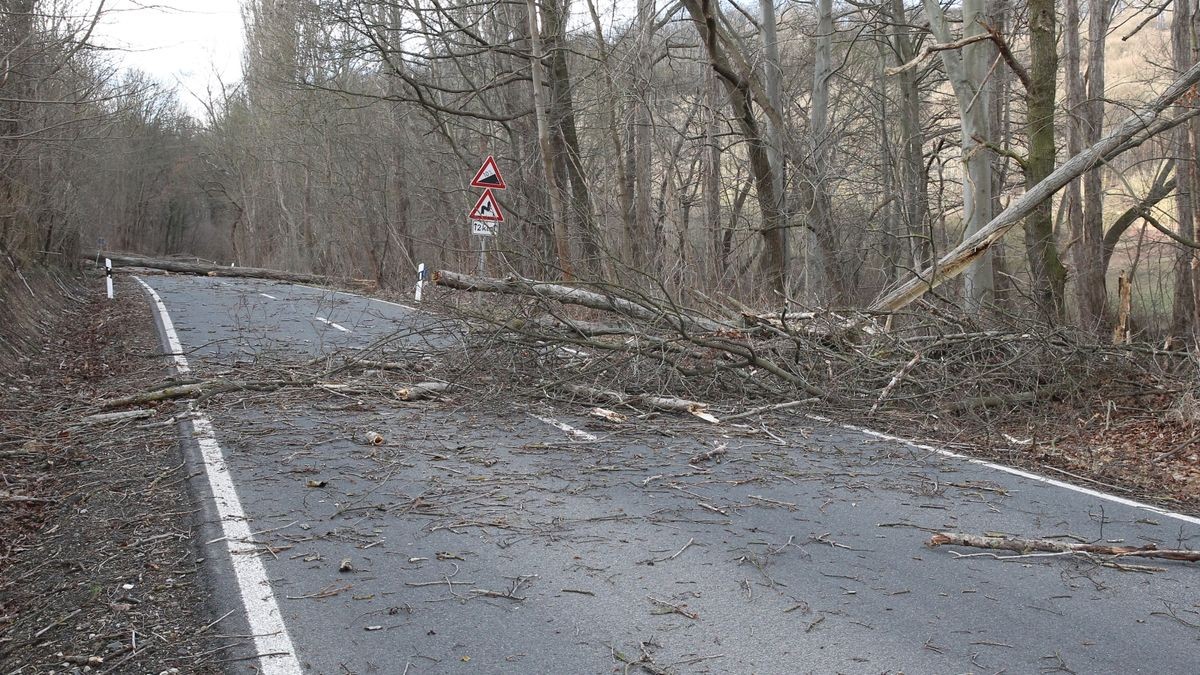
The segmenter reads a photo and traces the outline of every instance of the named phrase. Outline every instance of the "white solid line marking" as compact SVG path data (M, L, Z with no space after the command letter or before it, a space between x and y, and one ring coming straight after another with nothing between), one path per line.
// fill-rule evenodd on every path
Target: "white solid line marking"
M278 298L269 294L265 293L258 293L262 296L273 300L277 300Z
M861 433L884 440L902 443L911 447L967 462L1027 479L1058 487L1123 505L1152 512L1156 514L1200 526L1200 518L1166 510L1162 508L1129 499L1032 473L1019 469L960 454L949 450L919 443L911 440L862 427L836 422L820 415L804 414L807 418Z
M553 418L531 414L531 416L540 421L567 433L580 440L587 441L595 441L599 439L596 436L587 432L577 429L558 420Z
M176 372L181 375L191 371L186 358L182 352L182 347L174 328L173 323L162 300L155 290L139 277L132 277L149 292L155 304L162 323Z
M200 449L207 479L219 517L251 633L254 637L261 673L268 675L302 675L302 670L264 567L221 448L216 439L211 421L197 411L191 418L193 435ZM191 371L186 359L180 352L180 343L167 309L156 291L135 275L136 280L147 290L155 302L174 360L175 369L179 375Z
M340 331L348 333L352 332L351 330L341 325L324 318L317 316L316 319Z

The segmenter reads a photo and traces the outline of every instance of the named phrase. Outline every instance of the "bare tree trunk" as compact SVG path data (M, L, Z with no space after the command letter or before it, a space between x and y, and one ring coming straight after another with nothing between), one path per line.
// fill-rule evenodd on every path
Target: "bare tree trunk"
M634 231L627 234L631 263L640 271L648 271L653 262L656 247L652 238L651 175L653 152L651 111L653 59L652 43L655 6L654 0L637 0L637 39L638 57L635 73L636 81L634 101L631 108L633 131L631 172L634 190Z
M1160 96L1150 103L1137 109L1112 132L1090 147L1063 163L1043 181L1013 202L977 233L943 256L937 263L877 301L870 309L880 311L894 311L907 305L943 283L964 273L974 259L985 253L997 241L1032 212L1037 205L1050 198L1072 180L1094 166L1108 161L1171 127L1170 122L1160 124L1157 119L1159 115L1200 81L1200 62L1196 62L1170 84Z
M899 120L900 124L902 157L901 202L906 220L906 235L911 239L908 248L912 265L919 269L932 262L933 242L926 226L928 210L928 177L923 157L924 136L921 123L921 97L918 82L918 74L909 68L898 74L898 88L900 96ZM908 63L915 57L916 52L909 32L903 0L891 0L891 10L892 38L898 64Z
M778 23L774 4L776 0L759 0L763 48L765 89L768 103L777 110L783 110L781 90L782 70L778 40ZM772 170L775 206L781 217L781 222L786 223L786 165L784 159L784 131L781 127L781 121L768 118L765 123L766 129L767 155ZM787 266L788 232L785 228L778 231L779 246L783 249L785 257L784 265ZM769 262L764 271L769 278L772 273ZM818 95L814 90L814 98Z
M720 30L716 17L719 10L714 0L682 0L696 26L710 63L725 87L742 136L746 139L751 170L761 213L760 232L763 238L764 252L763 266L767 273L770 289L782 297L787 294L787 253L783 230L786 225L784 215L778 207L780 201L775 192L775 181L767 150L768 146L753 110L752 83L749 79L752 75L739 75L733 68L724 47L725 43L718 35Z
M719 134L720 85L711 69L706 68L703 76L705 97L707 101L705 126L704 179L705 230L707 241L711 242L711 246L706 248L711 251L715 266L717 278L724 278L727 271L728 263L727 256L724 252L721 200L721 161L722 155Z
M541 45L538 11L535 0L526 0L529 25L533 95L538 131L539 144L545 176L548 184L548 193L551 212L550 216L559 268L564 280L571 280L574 275L571 259L567 225L563 216L563 212L546 110L542 61L543 57Z
M1188 124L1174 131L1174 139L1178 154L1175 207L1179 236L1189 239L1195 239L1196 173L1196 147ZM1196 260L1196 250L1186 246L1179 246L1175 267L1175 283L1171 325L1171 335L1187 339L1192 337L1197 325L1196 309L1197 295L1194 287L1196 274L1194 267ZM1181 70L1187 67L1195 57L1194 13L1195 7L1193 0L1174 0L1171 35L1174 66Z
M833 75L832 53L833 31L832 0L817 0L818 21L814 62L813 87L810 109L810 121L812 129L811 203L809 211L809 226L815 236L820 256L820 263L827 286L825 291L834 305L843 306L850 305L852 289L848 282L850 261L843 259L838 235L833 221L832 204L828 179L832 170L830 159L830 132L828 124L830 97L830 80Z
M605 278L601 236L593 216L590 191L583 171L572 90L572 81L567 61L566 22L569 3L565 0L547 0L542 4L548 37L547 46L550 56L550 90L551 98L548 112L556 143L562 150L557 154L563 163L569 183L570 220L578 231L581 243L582 266L586 273L598 278Z
M1056 12L1054 0L1028 0L1030 34L1031 63L1026 101L1027 105L1026 125L1029 146L1025 168L1025 186L1028 191L1047 177L1055 168L1056 145L1055 138L1055 114L1058 61L1056 33ZM1041 318L1052 325L1065 319L1064 294L1066 271L1060 259L1054 233L1052 200L1047 200L1036 208L1024 222L1026 253L1032 279L1034 296Z
M1107 297L1104 271L1101 266L1103 257L1103 167L1098 165L1083 175L1083 207L1076 271L1078 277L1076 288L1079 305L1081 327L1092 332L1104 332L1108 321ZM1083 145L1095 144L1103 135L1105 106L1105 42L1109 26L1113 0L1093 0L1089 8L1086 90L1087 98L1080 113L1082 118Z
M1064 0L1063 40L1065 92L1065 106L1067 117L1067 158L1074 157L1084 150L1083 107L1086 94L1081 59L1080 25L1081 19L1079 0ZM1083 229L1083 203L1082 180L1077 178L1068 183L1063 197L1065 201L1069 235L1072 242L1081 242ZM1073 275L1073 290L1077 305L1082 281L1076 268ZM1081 254L1078 245L1072 255L1074 266L1079 267Z
M986 147L991 135L988 121L989 95L985 83L996 51L990 42L982 41L963 46L961 55L957 50L944 50L940 52L949 79L954 89L960 113L962 144L962 161L965 167L963 183L963 205L964 241L978 232L991 220L992 204L992 178L991 151ZM985 253L974 260L963 273L965 289L965 306L969 312L979 312L993 297L993 273L990 256ZM963 38L969 38L984 33L984 0L963 0ZM938 0L923 0L934 35L940 43L951 43L953 39Z

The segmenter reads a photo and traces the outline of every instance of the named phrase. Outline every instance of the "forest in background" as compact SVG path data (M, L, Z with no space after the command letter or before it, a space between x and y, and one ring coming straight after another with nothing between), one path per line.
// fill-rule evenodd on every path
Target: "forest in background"
M904 283L920 273L934 291L939 305L973 314L1072 325L1107 336L1120 314L1119 274L1132 279L1132 332L1190 339L1197 322L1198 99L1193 78L1121 142L1088 159L1078 177L1030 210L968 264L938 268L940 258L1005 214L1049 176L1123 128L1132 112L1159 97L1200 61L1200 14L1195 0L1157 2L1001 0L778 3L530 0L526 2L446 3L436 0L245 0L244 78L210 94L202 119L192 115L170 88L120 67L92 38L100 15L68 0L0 0L0 248L13 265L72 260L103 237L109 248L151 254L186 254L221 262L368 280L396 289L412 285L416 265L476 272L480 256L466 216L478 192L467 185L484 157L494 154L510 187L498 195L506 217L483 263L485 273L636 288L669 297L729 297L752 306L894 310L907 305Z

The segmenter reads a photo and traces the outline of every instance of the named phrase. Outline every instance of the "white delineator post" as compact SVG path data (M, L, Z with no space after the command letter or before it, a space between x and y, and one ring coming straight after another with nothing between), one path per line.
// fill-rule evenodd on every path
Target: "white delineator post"
M111 259L105 257L106 288L107 292L107 298L111 300L114 298L114 291L112 273L112 266Z
M418 265L418 279L415 288L414 296L416 302L422 302L423 287L425 283L426 273L426 268L424 262Z

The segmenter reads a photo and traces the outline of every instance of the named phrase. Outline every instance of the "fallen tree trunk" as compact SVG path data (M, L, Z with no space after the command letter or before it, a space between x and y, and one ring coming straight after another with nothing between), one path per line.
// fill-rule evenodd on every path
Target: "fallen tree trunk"
M603 294L575 287L526 279L514 276L504 279L475 276L443 270L433 272L431 279L434 284L460 290L489 292L537 297L599 310L609 311L652 324L667 326L684 331L717 332L734 328L708 318L688 313L677 307L654 307L621 297Z
M933 265L874 303L871 309L877 311L896 311L921 297L927 292L960 275L980 256L1042 203L1079 175L1111 159L1144 130L1154 131L1150 124L1165 110L1200 80L1200 61L1176 79L1159 98L1134 112L1114 131L1094 145L1070 159L1014 202L982 228L945 255Z
M321 276L261 268L237 267L230 267L201 263L190 263L177 260L153 258L137 255L106 252L88 251L81 256L85 259L94 262L98 257L110 259L115 267L141 267L179 273L207 276L215 276L253 278L312 284L327 284L327 279Z
M1063 542L1054 540L985 536L946 532L938 532L931 537L927 545L932 548L944 545L950 545L997 550L1005 550L1023 554L1034 552L1069 553L1084 553L1122 557L1136 557L1166 559L1191 562L1200 562L1200 551L1168 549L1159 549L1153 545L1138 547Z

